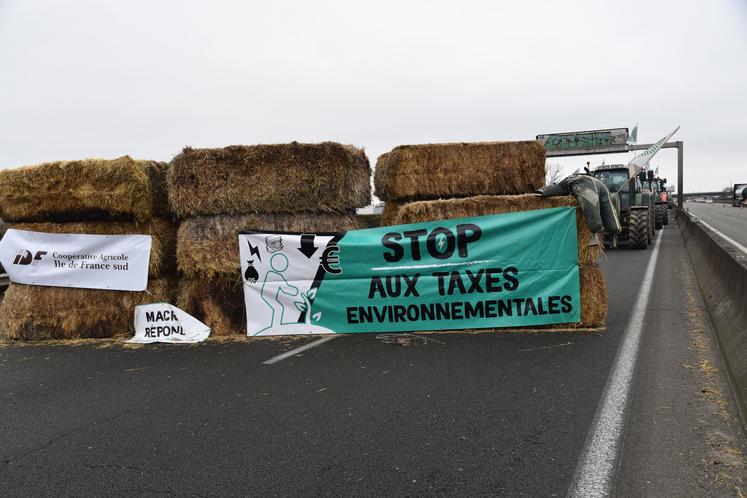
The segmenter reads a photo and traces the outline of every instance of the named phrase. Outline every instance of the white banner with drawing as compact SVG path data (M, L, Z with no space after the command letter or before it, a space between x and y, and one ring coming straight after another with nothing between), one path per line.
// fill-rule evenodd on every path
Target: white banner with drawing
M239 235L241 266L244 283L244 292L247 315L247 335L280 335L334 333L331 329L312 323L313 314L311 306L323 273L321 269L331 261L338 259L326 248L337 236L328 234L243 233ZM320 263L322 256L326 260Z

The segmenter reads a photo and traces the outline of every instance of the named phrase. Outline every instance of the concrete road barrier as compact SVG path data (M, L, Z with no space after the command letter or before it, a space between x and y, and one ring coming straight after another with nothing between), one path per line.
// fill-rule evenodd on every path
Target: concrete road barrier
M743 420L747 424L747 339L747 255L719 237L708 228L699 223L696 217L684 212L678 212L677 218L685 245L707 308L715 329L722 354L730 377L734 385Z

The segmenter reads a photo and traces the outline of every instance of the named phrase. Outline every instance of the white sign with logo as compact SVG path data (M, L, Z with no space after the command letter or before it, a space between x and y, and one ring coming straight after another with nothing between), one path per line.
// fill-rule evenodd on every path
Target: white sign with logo
M156 303L152 304L140 305L135 308L134 324L135 328L135 336L127 342L144 344L157 342L176 343L195 343L205 341L210 336L210 328L206 325L182 310L172 305L165 303Z
M137 291L145 291L148 281L148 271L152 239L150 235L98 235L46 233L9 229L0 242L0 260L12 282L34 285Z

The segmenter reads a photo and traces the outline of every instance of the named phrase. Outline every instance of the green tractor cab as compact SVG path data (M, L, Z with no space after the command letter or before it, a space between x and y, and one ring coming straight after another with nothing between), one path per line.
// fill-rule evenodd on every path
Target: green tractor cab
M646 171L632 177L628 166L620 164L618 165L600 166L589 173L605 184L609 190L620 220L622 231L619 235L604 234L604 247L609 248L617 247L618 243L627 244L630 248L641 249L646 249L653 241L655 225L654 202L652 188L644 188L643 181L650 181ZM650 177L653 181L653 171Z

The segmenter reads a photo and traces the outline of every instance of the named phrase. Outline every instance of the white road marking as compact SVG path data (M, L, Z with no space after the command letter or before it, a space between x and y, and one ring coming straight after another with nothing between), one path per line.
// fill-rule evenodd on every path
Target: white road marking
M650 294L654 280L653 277L659 252L661 238L657 237L638 295L604 390L571 483L567 497L603 497L610 496L620 454L622 433L629 401L630 390L637 361L639 347Z
M296 355L327 342L340 336L338 335L329 335L301 346L285 352L269 359L261 363L268 365L274 364L290 357Z
M704 221L700 218L698 222L707 227L728 242L747 255L747 247L741 244L734 240Z

